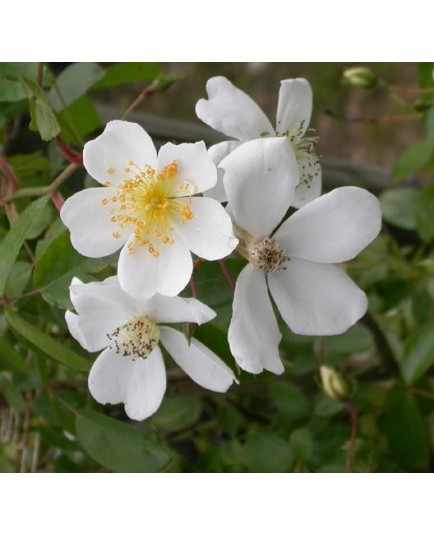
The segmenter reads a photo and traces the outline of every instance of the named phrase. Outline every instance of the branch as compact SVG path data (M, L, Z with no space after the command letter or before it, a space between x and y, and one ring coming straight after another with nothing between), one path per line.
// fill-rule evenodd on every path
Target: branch
M5 201L8 202L19 198L35 196L41 196L53 193L80 167L79 164L72 163L60 173L60 174L49 186L39 187L34 187L21 189L10 195L5 198Z

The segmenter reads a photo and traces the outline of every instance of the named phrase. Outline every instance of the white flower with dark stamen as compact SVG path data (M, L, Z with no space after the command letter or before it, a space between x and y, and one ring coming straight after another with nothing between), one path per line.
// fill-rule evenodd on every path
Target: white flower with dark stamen
M85 284L74 277L70 287L70 297L77 313L67 311L65 317L72 336L89 352L102 351L93 365L88 379L89 389L93 397L101 404L113 404L124 403L126 413L131 419L142 420L156 412L160 405L166 389L166 374L162 353L159 347L160 342L177 364L199 385L216 392L225 392L235 380L233 372L212 352L194 337L189 344L183 334L165 324L186 322L203 323L215 317L214 311L194 298L171 297L156 295L147 300L136 300L122 290L116 277L110 277L104 281Z
M270 299L270 293L284 321L294 333L306 335L336 335L344 332L364 315L367 309L367 297L347 275L344 271L334 265L352 259L378 235L381 225L381 213L378 200L366 190L356 187L338 188L310 202L281 223L293 200L297 177L297 165L293 152L284 139L274 138L247 142L231 153L221 164L225 171L224 184L228 200L228 211L232 216L240 242L238 250L250 263L239 274L234 295L233 312L228 334L231 351L240 367L252 373L259 373L265 369L277 374L284 372L278 351L281 336Z
M298 209L321 194L321 166L313 148L318 138L306 136L312 112L312 90L308 81L302 78L282 80L280 87L277 110L276 127L274 128L267 117L253 100L224 77L219 76L209 79L206 86L208 99L200 99L196 105L196 114L204 123L234 139L217 144L209 148L209 153L216 166L242 142L265 137L284 137L289 141L297 159L298 169L298 180L292 205ZM227 200L224 191L221 179L223 174L219 175L219 183L206 194L222 202Z
M123 289L136 297L147 298L156 293L171 296L177 295L187 284L191 276L193 265L190 251L207 260L219 259L228 255L237 245L230 219L220 204L211 198L194 196L215 186L217 171L202 142L176 145L168 143L161 148L158 155L150 137L138 124L121 121L110 121L100 136L85 145L83 155L84 166L90 175L105 186L100 188L89 188L73 195L65 202L60 213L63 223L70 229L72 244L79 253L89 257L104 257L122 248L118 266L118 278Z

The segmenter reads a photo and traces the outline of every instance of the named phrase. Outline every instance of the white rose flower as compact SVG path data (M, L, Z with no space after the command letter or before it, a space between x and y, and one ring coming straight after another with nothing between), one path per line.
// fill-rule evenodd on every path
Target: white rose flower
M93 178L105 186L100 188L89 188L70 197L63 206L60 215L63 222L70 230L72 244L79 253L89 257L103 257L113 253L122 247L118 267L119 283L124 290L136 297L146 299L157 293L174 297L186 286L191 276L193 266L190 250L197 255L208 260L220 259L228 255L237 245L230 219L220 204L211 198L194 196L213 187L217 179L217 171L202 142L176 145L168 143L161 148L158 155L150 137L138 124L122 121L110 121L100 136L85 145L83 155L84 166Z
M241 272L236 283L233 306L233 313L228 334L231 351L240 367L252 373L258 373L265 369L278 374L284 372L278 351L281 336L269 297L270 293L284 321L294 333L306 335L333 335L343 333L363 316L367 309L367 297L345 273L333 264L351 260L378 235L381 225L381 214L379 202L370 192L357 187L338 188L310 202L281 223L294 198L294 192L297 181L297 164L292 150L284 139L275 138L247 142L231 153L220 165L225 169L224 184L228 200L228 211L232 216L240 241L238 251L250 262Z
M122 290L117 277L110 277L104 281L84 284L75 277L70 285L70 297L77 313L66 311L65 318L72 336L89 352L102 351L93 365L88 379L89 389L93 397L101 404L113 404L124 403L126 413L131 419L142 420L156 412L160 405L166 388L166 375L162 352L158 346L160 342L178 365L199 385L216 392L225 392L235 380L232 370L202 343L193 338L189 344L183 334L174 329L160 324L189 322L204 323L215 317L214 311L194 298L171 297L156 295L147 300L136 300Z
M209 79L206 86L209 100L201 99L196 103L196 114L204 123L234 139L217 144L209 148L209 153L215 164L219 165L220 161L243 142L264 137L285 137L290 143L296 155L298 167L298 180L292 204L295 208L299 208L320 195L321 191L321 168L318 157L314 152L315 138L305 136L310 121L312 110L312 90L308 81L301 78L283 80L280 87L277 110L276 127L274 128L264 113L252 99L223 76L219 76ZM220 201L227 201L222 184L221 174L217 185L206 194Z

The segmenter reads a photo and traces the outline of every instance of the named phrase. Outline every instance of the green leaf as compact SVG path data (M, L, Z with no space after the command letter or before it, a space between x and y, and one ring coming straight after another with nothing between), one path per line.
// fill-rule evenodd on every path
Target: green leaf
M0 102L17 102L23 100L27 98L27 93L21 82L17 81L4 79L0 78Z
M47 202L48 198L44 197L34 202L25 209L10 230L6 236L0 244L0 296L4 296L5 285L22 245L33 225L34 220L43 209Z
M15 369L22 372L27 372L30 368L29 366L22 356L18 354L15 350L7 341L0 337L0 356L6 359L12 366Z
M326 354L331 354L335 353L342 354L352 354L365 352L373 347L374 343L372 335L369 329L362 325L358 324L349 329L343 335L332 336L321 338L321 343Z
M422 289L413 293L412 298L412 312L416 322L420 325L430 322L432 303L432 299L429 293L426 289Z
M14 468L6 461L4 457L0 455L0 473L10 473L14 472Z
M231 437L235 437L240 429L244 426L245 422L244 416L238 409L233 406L227 403L219 409L216 413L216 417L220 425L223 432Z
M115 472L155 472L164 470L171 460L167 451L157 443L144 437L131 426L90 410L76 410L76 431L78 439L87 454L104 467Z
M434 139L424 139L410 146L401 154L392 171L393 176L399 179L404 178L421 170L428 165L434 154Z
M420 191L414 188L401 188L397 189L389 190L380 195L380 199L383 217L388 222L400 228L411 230L416 230L416 219L420 201L422 195Z
M37 84L31 80L22 80L23 86L27 88L29 101L30 101L30 111L31 121L29 127L31 130L38 131L43 141L49 141L59 134L60 128L55 114L45 93Z
M434 190L433 186L431 186L422 192L419 204L419 209L416 216L416 221L417 231L421 239L425 242L430 242L434 237Z
M91 259L85 258L75 251L71 244L68 231L64 231L60 236L53 240L39 257L36 263L34 274L34 283L36 287L42 289L42 295L47 302L58 307L65 308L70 307L69 292L69 286L73 277L80 277L106 264L109 260Z
M422 62L418 64L418 81L420 89L425 89L434 87L434 62Z
M84 137L90 134L100 127L101 123L101 120L91 100L88 97L84 96L77 100L66 109L61 112L58 117L60 126L61 126L62 138L66 143L70 143L76 140L77 133L80 137ZM72 128L70 124L71 120L74 123Z
M148 81L152 80L162 73L159 66L157 63L151 63L123 62L111 66L106 69L105 77L95 84L94 84L93 89L103 89L109 87L135 82Z
M40 151L28 154L17 154L9 157L8 161L17 176L22 179L31 178L40 173L48 173L50 170L50 164L48 159L40 154Z
M86 62L84 63L75 63L65 68L55 81L48 95L49 100L55 111L59 112L69 106L75 101L82 96L98 81L105 75L105 71L102 67L95 63Z
M425 117L425 130L427 138L432 139L434 139L434 107L428 110Z
M216 262L201 261L194 270L194 277L198 297L205 302L212 308L217 308L228 304L232 304L233 298L233 291L222 273L221 266ZM246 263L244 259L225 259L224 262L227 269L231 276L234 282L237 278L239 273Z
M329 417L338 413L342 412L345 408L345 406L342 402L334 400L330 398L323 393L319 392L315 398L314 408L313 412L315 416L322 417Z
M66 365L70 368L86 372L90 370L90 362L64 345L50 337L9 309L5 309L5 317L8 323L14 330L48 356L62 364Z
M5 286L5 295L9 298L17 298L21 296L30 280L32 271L32 264L22 261L17 261L14 265Z
M28 104L26 100L22 100L5 106L0 104L0 130L5 126L7 122L16 117L27 112L28 108Z
M194 333L194 337L204 344L230 366L233 366L233 358L229 346L227 336L227 331L210 323L206 323L198 327L196 332Z
M314 447L311 432L306 428L300 428L292 432L290 438L290 443L292 450L294 456L296 460L300 460L307 463L312 456Z
M11 77L19 77L27 79L36 80L37 76L38 68L38 62L0 62L0 76Z
M248 435L245 443L243 461L249 470L253 472L262 472L266 473L275 472L286 472L293 466L294 460L294 455L289 443L274 433L262 432L253 432Z
M413 332L405 344L403 360L402 359L401 370L403 378L407 384L412 385L418 381L434 363L434 322L420 328Z
M288 418L295 419L305 419L309 416L310 408L309 401L299 387L290 383L278 381L278 382L271 384L269 388L269 395L272 402L279 412L279 413Z
M13 382L3 376L0 376L0 392L3 396L9 406L17 411L21 412L25 411L27 406L25 401L21 393L14 384Z
M413 470L425 470L428 464L430 458L427 431L417 402L412 394L405 392L391 391L389 395L383 419L383 427L387 437L390 450L396 460L404 469Z
M152 423L161 428L168 431L175 432L191 426L199 419L202 409L202 404L198 398L165 398L157 412L151 419Z
M52 205L53 204L45 204L35 215L32 226L28 230L26 233L26 240L32 240L38 237L43 233L53 220L56 216L56 214Z

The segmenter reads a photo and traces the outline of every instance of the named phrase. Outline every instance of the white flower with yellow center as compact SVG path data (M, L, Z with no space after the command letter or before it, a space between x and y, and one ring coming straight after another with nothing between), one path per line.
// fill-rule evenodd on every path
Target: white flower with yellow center
M381 213L378 200L366 190L356 187L338 188L312 201L281 223L293 200L297 177L297 164L293 152L285 140L274 138L247 142L231 153L221 164L225 171L224 184L228 200L228 210L232 216L240 242L238 250L249 262L237 278L233 306L233 312L228 334L231 351L240 367L252 373L258 373L265 369L277 374L284 372L278 351L281 336L269 297L270 293L284 321L294 333L306 335L333 335L343 333L363 316L367 309L367 297L343 271L334 265L352 259L378 235L381 225Z
M312 110L312 90L308 81L301 78L282 80L280 88L277 109L276 125L275 129L264 113L252 99L222 75L209 79L206 86L208 99L200 99L196 105L196 114L204 123L234 139L216 144L209 149L209 154L216 165L242 142L265 137L285 137L289 142L296 156L298 167L297 175L298 179L292 204L295 208L299 208L320 195L322 182L320 162L313 149L318 138L305 136L310 121ZM206 194L220 201L227 201L220 175L218 185Z
M117 277L110 277L104 281L84 284L75 277L70 285L70 297L77 314L67 310L65 317L72 336L89 352L102 351L93 365L88 380L89 389L93 397L101 404L113 404L124 403L126 413L131 419L142 420L153 414L160 405L166 389L166 374L162 353L159 347L160 342L177 364L199 385L216 392L225 392L235 380L233 372L217 356L201 343L193 338L189 344L181 332L161 324L189 322L200 324L215 318L215 312L194 298L171 297L156 295L147 300L136 300L122 290Z
M230 219L220 204L211 198L194 196L213 187L217 179L217 171L202 142L176 145L168 143L161 148L158 155L150 137L138 124L122 121L110 121L100 136L85 145L83 155L84 166L90 175L105 186L100 188L89 188L73 195L63 205L60 215L63 222L70 230L72 244L79 253L89 257L103 257L113 253L122 247L118 267L119 280L123 289L137 297L147 298L158 292L170 296L178 294L187 284L191 276L193 265L190 251L207 260L219 259L228 255L237 245Z

